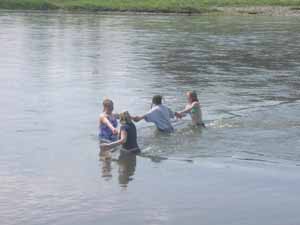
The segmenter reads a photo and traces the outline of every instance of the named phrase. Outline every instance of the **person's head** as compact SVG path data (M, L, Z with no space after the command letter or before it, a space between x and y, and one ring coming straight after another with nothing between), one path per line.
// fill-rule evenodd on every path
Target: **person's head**
M152 100L152 104L157 105L161 105L162 103L162 98L164 98L160 95L157 95L153 96Z
M198 98L196 91L188 91L186 95L187 95L188 101L190 103L192 103L196 101L199 101Z
M114 109L114 105L112 100L108 99L105 99L103 102L103 111L107 113L112 113L113 109Z
M119 114L120 123L123 124L127 124L132 122L131 117L128 111L125 111Z

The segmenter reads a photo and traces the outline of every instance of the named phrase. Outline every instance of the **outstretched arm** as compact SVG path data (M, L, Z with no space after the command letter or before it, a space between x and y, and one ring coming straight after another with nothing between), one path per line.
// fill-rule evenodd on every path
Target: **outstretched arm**
M145 117L145 115L141 116L136 116L132 117L132 119L134 122L138 122L144 119Z
M195 102L193 103L189 106L188 106L183 110L179 113L185 114L183 113L188 113L194 108L200 105L199 104L198 102Z
M197 102L192 103L190 106L188 106L183 110L175 113L176 116L180 118L185 116L187 112L188 113L192 111L191 110L195 107L199 106L199 103Z
M114 134L118 134L118 131L111 123L107 118L108 117L102 116L100 118L100 123L102 123L109 127L113 133Z
M100 144L100 148L105 151L111 150L112 149L116 147L125 143L126 143L127 139L127 131L123 130L121 132L121 136L119 140L111 143L106 143Z

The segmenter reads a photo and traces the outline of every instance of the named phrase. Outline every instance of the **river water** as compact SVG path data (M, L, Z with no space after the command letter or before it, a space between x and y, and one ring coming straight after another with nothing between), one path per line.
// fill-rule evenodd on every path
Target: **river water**
M160 15L111 15L0 11L0 120L1 124L0 137L0 219L3 224L196 224L244 224L299 224L300 160L300 17L219 17ZM132 115L140 115L149 110L153 94L162 94L166 105L176 111L182 109L187 101L184 93L189 90L197 90L207 128L201 131L189 128L189 117L175 123L176 132L168 136L157 135L153 125L142 122L137 124L139 143L144 155L136 157L127 156L119 158L119 152L115 153L112 162L100 162L98 157L97 124L103 98L108 97L114 101L116 113L127 109Z

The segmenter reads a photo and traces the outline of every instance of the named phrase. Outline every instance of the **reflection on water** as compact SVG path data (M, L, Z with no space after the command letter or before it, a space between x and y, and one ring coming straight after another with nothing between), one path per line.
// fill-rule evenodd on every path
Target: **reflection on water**
M126 188L129 182L132 181L135 172L137 161L137 155L132 153L129 153L124 151L120 151L120 155L119 153L118 159L110 158L105 158L107 159L100 158L100 162L102 169L102 176L106 181L110 181L113 177L112 172L112 163L116 164L118 167L118 180L120 187Z
M103 159L99 158L101 159L99 160L102 165L102 177L106 179L104 180L110 180L112 176L111 169L112 171L112 160L110 159Z
M198 140L201 136L203 128L192 126L192 124L180 122L175 123L176 131L175 133L168 134L160 132L153 127L145 127L142 129L140 129L142 138L140 140L143 144L143 152L140 154L138 156L144 158L151 160L154 163L160 163L166 160L172 160L188 162L193 162L193 160L189 159L188 156L179 158L169 157L172 153L172 152L176 154L177 151L185 151L184 146L192 143L187 143L194 140ZM101 175L105 181L111 181L113 178L113 167L117 166L118 176L118 180L120 187L127 188L129 182L133 180L134 175L136 168L137 161L137 155L135 154L126 152L119 149L120 150L112 155L114 156L104 157L99 154L99 159L101 167ZM160 146L164 146L163 150ZM175 149L174 146L178 146ZM169 146L166 145L167 142ZM116 159L116 154L118 155Z
M127 187L128 183L134 178L132 178L135 172L137 162L137 158L136 154L127 153L122 151L121 152L118 161L119 171L118 169L119 174L118 181L119 179L119 184L123 187Z

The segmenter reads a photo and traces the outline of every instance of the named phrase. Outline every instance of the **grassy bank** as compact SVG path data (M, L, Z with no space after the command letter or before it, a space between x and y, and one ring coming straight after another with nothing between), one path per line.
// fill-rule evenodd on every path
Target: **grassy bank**
M287 6L300 7L300 0L0 0L0 9L8 9L49 10L53 9L74 10L108 11L122 11L145 12L163 12L186 13L198 13L210 11L217 7L240 7L263 6Z

